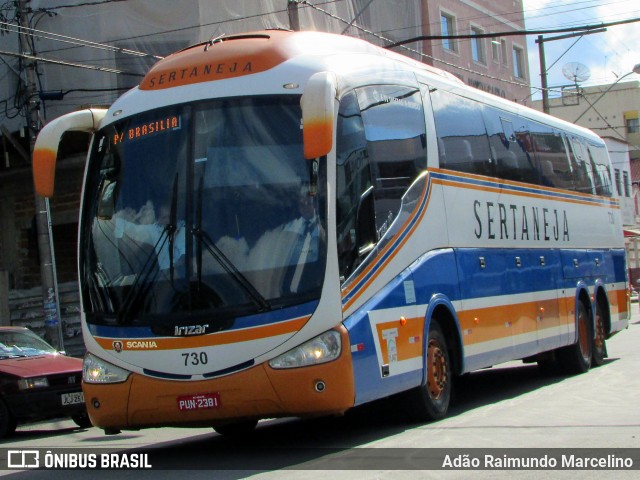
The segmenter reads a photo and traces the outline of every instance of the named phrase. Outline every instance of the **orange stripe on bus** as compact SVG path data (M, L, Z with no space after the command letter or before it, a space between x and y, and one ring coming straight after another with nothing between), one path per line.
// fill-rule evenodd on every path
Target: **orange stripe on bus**
M533 333L550 328L574 323L573 310L569 310L567 301L563 298L529 302L459 311L458 316L463 334L463 343L469 345L509 337L515 335Z
M509 193L507 194L523 197L542 199L549 199L549 196L542 193L526 192L510 191L506 192L503 188L499 187L481 186L469 184L465 182L459 182L455 180L435 179L432 182L445 186L488 192L502 194ZM570 203L582 205L596 206L600 206L613 209L620 208L616 205L595 203L592 201L568 198L556 198L553 200L565 203Z
M114 350L114 341L122 341L124 350L167 350L197 348L257 340L280 335L294 333L300 330L311 316L307 316L275 324L258 327L217 333L206 335L187 337L168 337L128 338L124 339L116 338L94 337L101 347L107 350ZM127 348L127 344L136 345L132 348Z
M581 193L580 192L526 183L503 179L499 179L476 174L449 170L438 168L429 168L429 171L465 178L483 181L493 181L503 185L532 188L553 193L568 193L576 197L583 197L585 200L597 198L614 207L619 207L619 200L612 197L606 197L598 195Z

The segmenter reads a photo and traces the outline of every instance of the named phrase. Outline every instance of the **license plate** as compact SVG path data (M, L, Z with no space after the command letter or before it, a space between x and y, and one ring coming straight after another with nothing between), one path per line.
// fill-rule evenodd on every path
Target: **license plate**
M77 404L84 403L84 397L83 392L74 392L72 393L65 393L61 395L61 401L63 406Z
M221 406L219 393L206 393L202 394L197 394L177 397L177 404L180 411L189 411L205 409L217 408Z

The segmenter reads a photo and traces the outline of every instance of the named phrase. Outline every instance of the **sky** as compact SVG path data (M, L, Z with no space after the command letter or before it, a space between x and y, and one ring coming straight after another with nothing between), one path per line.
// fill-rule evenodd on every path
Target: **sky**
M548 76L548 88L574 84L563 75L563 69L567 64L572 63L570 70L575 71L575 62L584 65L586 69L580 66L578 70L587 71L588 79L578 83L582 86L609 84L633 70L634 65L640 64L640 21L632 23L609 27L606 32L586 35L578 40L578 37L544 42L544 50ZM640 1L636 0L523 0L526 30L551 29L614 22L630 19L640 18ZM538 35L529 35L528 40L529 68L532 87L540 87L539 49L535 41ZM640 80L640 74L631 74L621 81ZM565 34L542 34L545 39ZM533 95L534 100L541 97Z

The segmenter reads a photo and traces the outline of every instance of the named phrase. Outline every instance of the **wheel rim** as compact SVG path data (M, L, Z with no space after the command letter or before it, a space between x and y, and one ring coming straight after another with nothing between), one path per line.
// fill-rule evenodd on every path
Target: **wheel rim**
M427 390L432 399L437 400L441 397L446 387L448 379L448 369L447 360L443 350L436 340L430 340L428 346Z
M594 345L595 349L599 351L604 348L605 338L604 326L601 313L600 308L596 307L596 315L595 319L596 325L596 335L594 341Z
M585 312L582 308L579 313L578 324L578 328L579 344L580 352L583 358L586 362L590 361L591 353L589 350L589 333L587 323L587 317Z

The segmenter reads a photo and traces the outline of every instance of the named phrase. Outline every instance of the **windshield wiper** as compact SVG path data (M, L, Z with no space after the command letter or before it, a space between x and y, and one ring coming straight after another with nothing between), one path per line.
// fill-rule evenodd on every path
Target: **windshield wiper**
M207 250L218 262L229 275L239 284L262 311L271 310L270 304L249 281L214 243L207 233L199 229L194 229L193 235L203 243Z
M178 178L177 172L174 177L173 188L170 209L170 214L169 223L166 227L168 236L169 257L170 279L173 286L174 280L174 251L175 237L177 230L177 200Z
M201 229L202 221L202 193L203 183L201 178L198 191L198 201L196 215L196 224L194 225L193 234L199 241L197 247L197 266L198 284L201 284L202 256L202 244L206 247L207 251L211 254L227 273L237 282L260 309L262 311L272 310L270 304L219 248L215 244L208 234Z
M130 323L132 319L130 318L139 299L150 289L152 283L159 272L159 264L156 252L161 251L169 237L170 225L166 225L163 229L157 241L146 258L140 272L133 283L129 292L123 302L122 309L117 313L118 323L124 324ZM158 265L158 269L154 269L154 265ZM125 321L128 316L129 319Z

